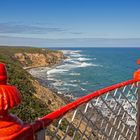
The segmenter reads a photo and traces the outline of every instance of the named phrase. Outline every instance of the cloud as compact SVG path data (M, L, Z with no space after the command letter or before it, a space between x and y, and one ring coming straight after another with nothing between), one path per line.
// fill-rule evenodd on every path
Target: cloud
M8 23L0 23L0 33L13 33L20 34L18 33L22 34L26 33L27 34L44 34L52 32L62 32L66 30L61 28L55 27L48 27L36 25L29 25L19 24L7 22Z
M77 35L84 34L82 32L69 32L72 34Z
M48 25L44 24L39 23L41 24L39 24L37 23L33 25L29 25L16 22L7 22L5 23L0 23L0 34L41 34L56 33L70 34L75 35L80 35L84 33L80 32L74 31L70 31L70 29L66 29L57 27L45 27Z
M76 38L58 39L50 39L32 38L15 37L5 36L0 36L0 45L10 45L25 46L29 46L46 47L140 47L140 38L136 38L120 39L100 38Z

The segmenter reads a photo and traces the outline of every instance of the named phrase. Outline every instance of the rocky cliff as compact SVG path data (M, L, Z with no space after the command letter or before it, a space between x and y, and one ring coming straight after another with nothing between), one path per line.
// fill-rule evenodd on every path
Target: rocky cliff
M29 52L23 52L15 53L14 55L15 59L16 59L25 67L30 68L35 67L39 67L52 66L52 65L60 63L61 60L65 58L65 57L61 51L52 51L42 50L42 52L31 52L33 53Z

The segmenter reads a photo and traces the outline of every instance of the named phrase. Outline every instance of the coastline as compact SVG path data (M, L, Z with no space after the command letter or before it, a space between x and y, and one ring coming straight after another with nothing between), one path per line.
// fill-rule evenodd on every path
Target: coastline
M79 97L87 94L80 95L82 94L77 95L79 91L83 93L88 91L84 87L86 83L87 85L87 81L83 81L83 82L80 86L80 80L76 79L80 77L80 72L74 72L74 69L77 68L81 69L84 68L91 66L96 66L96 65L89 62L90 58L87 58L85 55L81 54L81 50L62 50L62 52L65 57L60 60L57 64L49 65L51 66L47 66L41 67L43 66L33 67L28 67L27 71L37 80L38 80L40 84L49 89L53 91L57 95L66 101L67 103L76 100L78 96ZM69 76L74 78L67 81L63 80L63 75L65 79L66 78ZM69 72L71 73L66 73Z
M47 70L46 73L48 70L52 70L54 69L64 63L62 62L69 57L64 55L63 51L57 50L51 50L50 49L49 54L47 54L48 50L43 50L40 52L38 51L32 53L28 52L22 53L23 52L16 53L14 54L16 59L22 64L22 68L34 77L39 83L42 86L49 89L51 91L64 100L65 103L68 103L74 100L74 97L68 93L64 94L60 94L60 93L54 86L50 85L51 81L52 83L53 81L49 79L48 75L46 76L45 74L45 79L40 75L36 72L36 69L39 69L40 72L43 69Z
M26 50L24 53L20 50L19 52L15 52L14 56L21 64L23 69L29 73L34 79L38 81L40 85L47 89L48 89L61 98L66 103L68 103L74 100L74 97L68 93L61 94L55 87L56 86L51 86L53 85L49 84L55 81L50 80L48 76L49 75L42 76L37 72L36 71L38 68L40 72L41 71L44 69L46 70L46 74L48 70L52 70L56 68L58 66L62 65L64 60L68 59L68 58L64 53L63 51L57 50L53 50L41 49L36 50L37 49L33 48L34 50L32 51Z
M42 86L49 89L50 90L62 99L66 104L71 102L75 100L76 99L71 93L67 93L61 94L63 93L59 92L59 90L55 88L55 87L50 84L55 81L49 79L48 75L47 73L45 78L41 77L42 76L37 73L39 72L36 72L36 69L43 70L41 69L45 69L46 71L46 72L55 68L58 66L59 66L63 63L63 59L59 64L57 64L47 67L43 66L45 67L39 67L41 66L35 67L31 67L27 69L25 67L24 69L36 79L40 84Z
M65 103L65 104L70 102L74 100L74 97L68 93L62 94L54 87L56 86L51 86L53 85L49 84L55 81L50 80L47 74L45 78L38 74L38 72L36 72L36 69L39 69L40 72L43 69L48 70L46 71L54 69L58 66L62 65L64 60L68 59L68 57L64 55L65 54L61 51L57 50L55 55L54 51L52 56L51 54L51 59L52 60L54 60L50 62L52 63L48 63L47 60L50 59L50 57L49 57L45 55L45 57L42 57L42 51L41 53L37 51L32 53L27 53L26 51L26 57L25 57L23 53L15 53L14 56L17 54L16 59L17 60L22 64L22 68L31 75L34 79L34 81L37 81L40 85L41 86L47 89L57 96L59 96ZM40 64L39 61L43 61L41 60L44 60L43 66L41 62ZM36 55L37 55L38 59L32 58ZM31 56L27 59L30 59L30 61L26 59L27 56ZM31 61L33 63L28 63ZM27 63L26 64L26 65L23 64Z

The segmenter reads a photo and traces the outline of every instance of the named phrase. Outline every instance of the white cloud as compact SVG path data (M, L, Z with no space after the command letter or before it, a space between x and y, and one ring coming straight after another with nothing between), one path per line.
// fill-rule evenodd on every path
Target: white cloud
M0 44L3 45L11 45L28 46L45 47L140 47L140 38L136 38L120 39L115 39L93 38L78 38L60 39L50 39L32 38L16 37L4 36L0 36Z

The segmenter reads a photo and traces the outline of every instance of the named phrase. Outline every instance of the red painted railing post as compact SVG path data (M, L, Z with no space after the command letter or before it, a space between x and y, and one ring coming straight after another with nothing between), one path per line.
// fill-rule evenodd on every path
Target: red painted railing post
M138 109L137 116L137 140L140 140L140 82L138 85L138 96L137 109ZM140 80L140 69L139 69L135 72L134 73L134 79L139 80ZM138 59L137 62L138 65L140 65L140 59Z
M0 140L11 140L13 135L14 135L18 132L22 130L24 126L23 122L17 117L13 115L8 113L8 109L12 108L19 105L21 102L21 97L19 92L16 87L11 85L7 84L7 72L4 64L2 63L0 63Z

